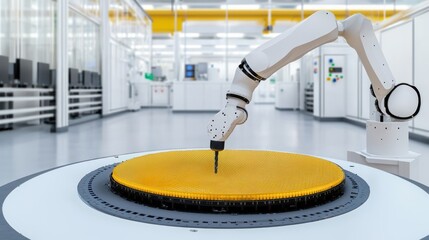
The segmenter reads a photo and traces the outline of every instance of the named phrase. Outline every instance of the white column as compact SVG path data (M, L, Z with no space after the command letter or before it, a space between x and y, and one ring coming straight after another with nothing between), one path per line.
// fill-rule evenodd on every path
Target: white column
M56 44L56 57L57 61L56 84L56 123L53 131L58 132L67 131L69 123L68 106L69 99L68 70L68 47L67 43L68 37L68 0L56 0L57 6Z
M110 74L111 58L110 33L109 12L109 1L100 1L101 31L100 37L101 47L101 64L102 86L102 115L109 114L110 110L110 84L111 78Z

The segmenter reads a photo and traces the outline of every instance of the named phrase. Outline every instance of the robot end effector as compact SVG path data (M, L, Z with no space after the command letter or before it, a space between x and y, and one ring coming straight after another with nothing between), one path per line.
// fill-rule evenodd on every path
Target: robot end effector
M316 47L335 40L340 36L344 37L349 45L355 49L367 72L372 86L372 93L376 99L376 107L381 116L387 115L394 121L408 120L418 114L420 107L420 95L416 87L403 83L396 85L393 77L373 31L372 23L361 14L356 14L342 21L337 21L332 13L327 11L318 11L302 22L284 33L262 45L247 55L237 69L230 89L227 95L227 103L224 109L215 115L208 125L208 132L210 137L212 150L219 151L224 150L224 142L232 132L236 125L244 123L247 119L247 113L244 107L250 102L253 92L261 80L265 79L287 64L298 59Z

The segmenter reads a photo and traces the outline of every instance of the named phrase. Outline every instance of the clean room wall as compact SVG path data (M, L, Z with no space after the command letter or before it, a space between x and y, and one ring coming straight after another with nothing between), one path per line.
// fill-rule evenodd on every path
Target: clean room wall
M413 84L413 69L412 65L413 61L413 21L408 21L408 22L398 25L392 27L381 31L381 46L384 53L387 61L395 79L398 84L404 82L406 83Z
M429 62L429 19L429 12L427 12L415 18L414 33L414 65L414 78L415 84L418 88L421 94L422 102L421 110L419 114L415 119L415 128L421 129L429 131L429 88L429 78L428 74Z

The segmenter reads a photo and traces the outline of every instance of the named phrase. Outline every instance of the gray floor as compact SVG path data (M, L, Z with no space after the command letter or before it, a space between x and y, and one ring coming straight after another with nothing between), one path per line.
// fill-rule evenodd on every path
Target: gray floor
M137 112L122 114L70 127L67 133L52 134L46 126L24 127L11 131L0 132L0 186L6 183L30 174L66 164L105 156L152 150L186 148L208 148L209 143L206 133L206 124L213 113L173 113L168 109L144 109ZM347 150L362 150L365 146L365 132L364 128L341 122L322 122L314 121L312 116L296 111L276 111L272 105L253 105L248 108L250 116L248 122L236 129L227 143L226 148L281 150L323 156L340 159L346 159ZM429 157L429 144L411 141L410 149L422 154L421 163L420 182L429 185L429 162L425 160Z

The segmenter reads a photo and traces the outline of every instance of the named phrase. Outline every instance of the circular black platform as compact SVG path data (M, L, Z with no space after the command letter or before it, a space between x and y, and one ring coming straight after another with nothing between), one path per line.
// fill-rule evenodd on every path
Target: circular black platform
M208 228L249 228L258 227L279 226L316 221L340 215L348 212L360 206L368 199L370 191L369 187L365 181L357 175L347 171L344 171L346 175L341 195L336 199L319 206L303 209L298 206L291 211L283 212L260 214L262 213L240 214L225 213L216 210L223 208L203 207L205 210L210 209L215 209L214 213L200 213L197 208L192 208L190 212L171 210L171 204L163 205L161 201L157 201L156 207L151 206L127 200L114 193L111 189L110 182L110 177L112 170L117 164L113 164L105 167L100 168L86 175L80 182L78 186L78 191L82 199L88 204L94 208L105 213L118 217L141 222L172 226Z
M234 214L269 213L283 212L300 210L325 204L325 203L333 201L342 196L344 192L345 180L338 185L328 190L319 193L298 197L294 197L282 199L256 200L252 201L239 201L203 200L169 197L140 191L124 186L116 182L113 177L110 177L110 186L113 192L130 201L157 208L179 211L202 213L230 213Z

